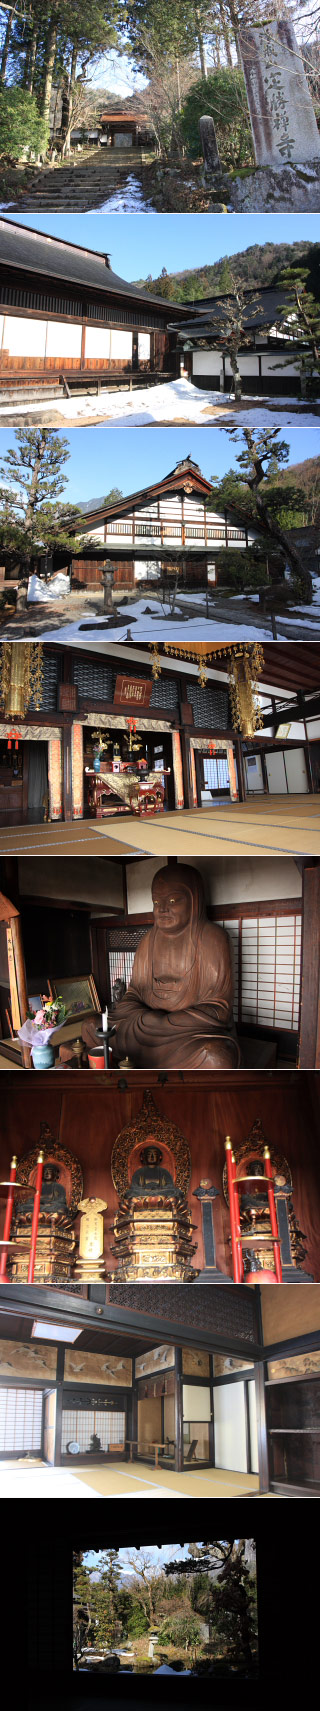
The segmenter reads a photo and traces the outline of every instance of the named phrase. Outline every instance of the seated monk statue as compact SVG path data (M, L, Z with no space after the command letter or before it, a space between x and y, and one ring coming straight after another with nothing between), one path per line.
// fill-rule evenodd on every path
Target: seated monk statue
M139 1197L148 1198L152 1196L161 1196L179 1199L183 1199L181 1192L176 1186L172 1176L167 1169L162 1166L162 1151L152 1144L143 1148L140 1154L140 1166L134 1173L125 1197L130 1199Z
M44 1165L42 1183L40 1203L40 1215L52 1216L57 1213L67 1215L68 1211L65 1188L59 1180L59 1166L51 1161ZM27 1194L20 1197L18 1209L19 1219L26 1214L32 1215L34 1204L34 1194Z
M131 979L126 996L117 1003L114 1014L116 1029L116 1050L120 1058L127 1058L134 1067L233 1067L239 1064L240 1054L233 1021L233 982L229 942L225 930L207 920L202 882L197 869L178 863L173 871L163 868L155 876L152 887L154 925L142 938L135 955Z

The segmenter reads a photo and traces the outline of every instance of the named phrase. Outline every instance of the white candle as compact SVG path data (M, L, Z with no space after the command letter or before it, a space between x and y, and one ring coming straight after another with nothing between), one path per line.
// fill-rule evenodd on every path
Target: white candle
M102 1013L102 1028L104 1033L107 1033L108 1027L108 1010L107 1007L104 1013Z

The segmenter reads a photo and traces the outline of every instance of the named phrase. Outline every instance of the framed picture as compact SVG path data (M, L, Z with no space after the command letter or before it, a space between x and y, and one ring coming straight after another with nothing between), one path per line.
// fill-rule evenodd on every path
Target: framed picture
M101 1013L101 1006L94 980L92 975L66 978L52 980L48 976L48 985L50 997L55 998L60 997L68 1009L69 1014L85 1016L93 1012Z

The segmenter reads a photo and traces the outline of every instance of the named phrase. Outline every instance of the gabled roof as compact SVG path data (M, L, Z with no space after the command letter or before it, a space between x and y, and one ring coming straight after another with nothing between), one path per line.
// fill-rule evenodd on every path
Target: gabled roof
M192 491L204 498L209 497L212 490L212 485L201 473L198 467L192 463L188 457L184 462L180 462L166 477L144 489L117 500L109 505L104 501L96 501L81 504L80 509L91 528L94 520L96 524L124 515L140 505L142 507L157 498L169 493L178 493L185 490L186 483L191 484Z
M19 224L7 218L0 218L0 264L32 275L37 275L94 289L102 296L113 295L128 298L147 306L152 310L153 305L157 306L167 319L169 306L165 299L159 298L118 276L110 267L109 256L68 242ZM177 305L177 314L185 317L186 311L184 306Z
M224 322L227 329L230 307L236 302L232 292L208 298L184 305L190 310L189 318L184 327L184 333L201 337L212 336L216 328L220 332ZM289 291L275 286L261 287L253 293L248 288L243 295L249 299L243 313L243 325L246 330L261 329L272 326L280 316L283 308L288 303ZM171 330L176 330L173 322Z

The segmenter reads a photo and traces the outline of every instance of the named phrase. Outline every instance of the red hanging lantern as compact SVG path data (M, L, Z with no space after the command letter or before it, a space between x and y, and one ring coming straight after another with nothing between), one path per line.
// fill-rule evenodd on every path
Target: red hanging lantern
M12 728L8 734L7 749L10 751L12 747L12 739L16 740L15 741L15 750L17 751L19 746L19 742L20 734L15 728Z

